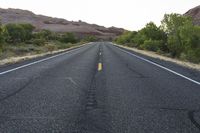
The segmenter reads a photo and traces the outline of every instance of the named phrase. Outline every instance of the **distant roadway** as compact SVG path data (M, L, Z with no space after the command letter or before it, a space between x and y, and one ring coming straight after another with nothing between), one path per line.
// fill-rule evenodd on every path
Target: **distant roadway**
M43 133L45 132L50 133L200 133L200 72L182 67L175 64L157 59L150 58L116 46L109 42L97 42L90 43L78 48L54 55L37 58L10 65L0 67L0 133Z

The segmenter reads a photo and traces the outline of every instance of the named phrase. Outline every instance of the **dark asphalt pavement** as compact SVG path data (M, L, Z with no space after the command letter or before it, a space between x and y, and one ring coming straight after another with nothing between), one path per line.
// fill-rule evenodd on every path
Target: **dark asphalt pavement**
M108 42L97 42L88 44L80 48L52 57L44 57L6 66L0 67L0 133L80 133L200 133L200 85L138 58L126 52L130 52L139 56L157 63L200 83L200 72L179 66L172 63L150 58L130 51L125 52L117 47Z

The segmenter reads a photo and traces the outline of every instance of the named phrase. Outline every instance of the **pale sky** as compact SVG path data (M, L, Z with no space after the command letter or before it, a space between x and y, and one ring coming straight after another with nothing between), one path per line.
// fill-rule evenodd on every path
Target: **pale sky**
M48 16L62 18L75 21L81 20L89 23L93 23L101 25L108 27L112 26L124 28L130 30L138 30L145 26L146 23L152 21L159 25L165 13L178 13L182 14L191 8L200 5L200 0L0 0L0 8L15 8L24 9L32 11L37 14L47 15Z

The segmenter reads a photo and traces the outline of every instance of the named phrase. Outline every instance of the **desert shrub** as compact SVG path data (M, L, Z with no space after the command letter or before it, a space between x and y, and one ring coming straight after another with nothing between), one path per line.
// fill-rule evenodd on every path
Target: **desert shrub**
M97 38L95 36L91 35L92 36L86 36L83 40L83 41L88 42L93 42L97 41Z
M0 24L0 45L3 45L1 44L5 42L4 41L5 37L3 33L4 31L4 29L2 25L1 26L1 21ZM0 46L0 47L1 47L2 46Z
M134 43L127 43L126 46L131 47L136 47L138 46Z
M29 24L19 24L24 30L24 38L23 39L24 41L29 40L32 38L32 33L35 28L33 25Z
M21 42L24 40L25 36L25 31L23 27L21 25L17 24L8 24L4 26L6 27L5 28L8 35L8 38L5 40L8 42L14 43Z
M76 43L78 41L73 33L65 33L60 37L60 41L64 43Z
M50 40L52 33L51 31L44 29L40 31L33 34L33 37L37 39L41 39Z
M57 43L56 45L58 49L64 49L69 48L75 45L71 43Z
M6 38L5 40L9 43L16 43L14 44L21 42L25 42L23 41L30 40L32 37L32 33L34 29L34 28L35 27L30 24L13 24L11 23L4 26L4 35Z
M2 53L3 49L4 38L3 33L2 25L0 23L0 53Z
M45 48L48 49L46 50L51 52L57 49L56 45L54 44L47 44L46 43Z
M23 55L32 51L33 50L28 47L24 47L20 46L22 47L18 47L13 51L16 55L20 56L18 55Z
M46 40L42 38L38 39L33 39L29 42L33 44L34 44L38 46L44 46L46 42Z

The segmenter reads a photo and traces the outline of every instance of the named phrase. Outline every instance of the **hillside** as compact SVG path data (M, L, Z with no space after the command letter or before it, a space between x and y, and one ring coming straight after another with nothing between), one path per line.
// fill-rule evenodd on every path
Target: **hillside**
M10 9L12 8L6 9L1 9L0 7L0 14L1 22L2 24L13 23L30 23L36 27L36 30L46 29L55 32L72 32L79 36L80 37L88 35L94 35L98 37L98 38L107 39L114 38L119 35L121 35L124 31L124 29L120 28L112 27L108 28L94 24L89 24L85 22L79 21L77 22L65 20L66 19L54 18L50 17L41 15L37 15L30 11L18 9Z
M184 14L184 15L189 16L191 16L193 19L194 24L196 25L200 25L200 6L198 6L196 7L191 9Z

